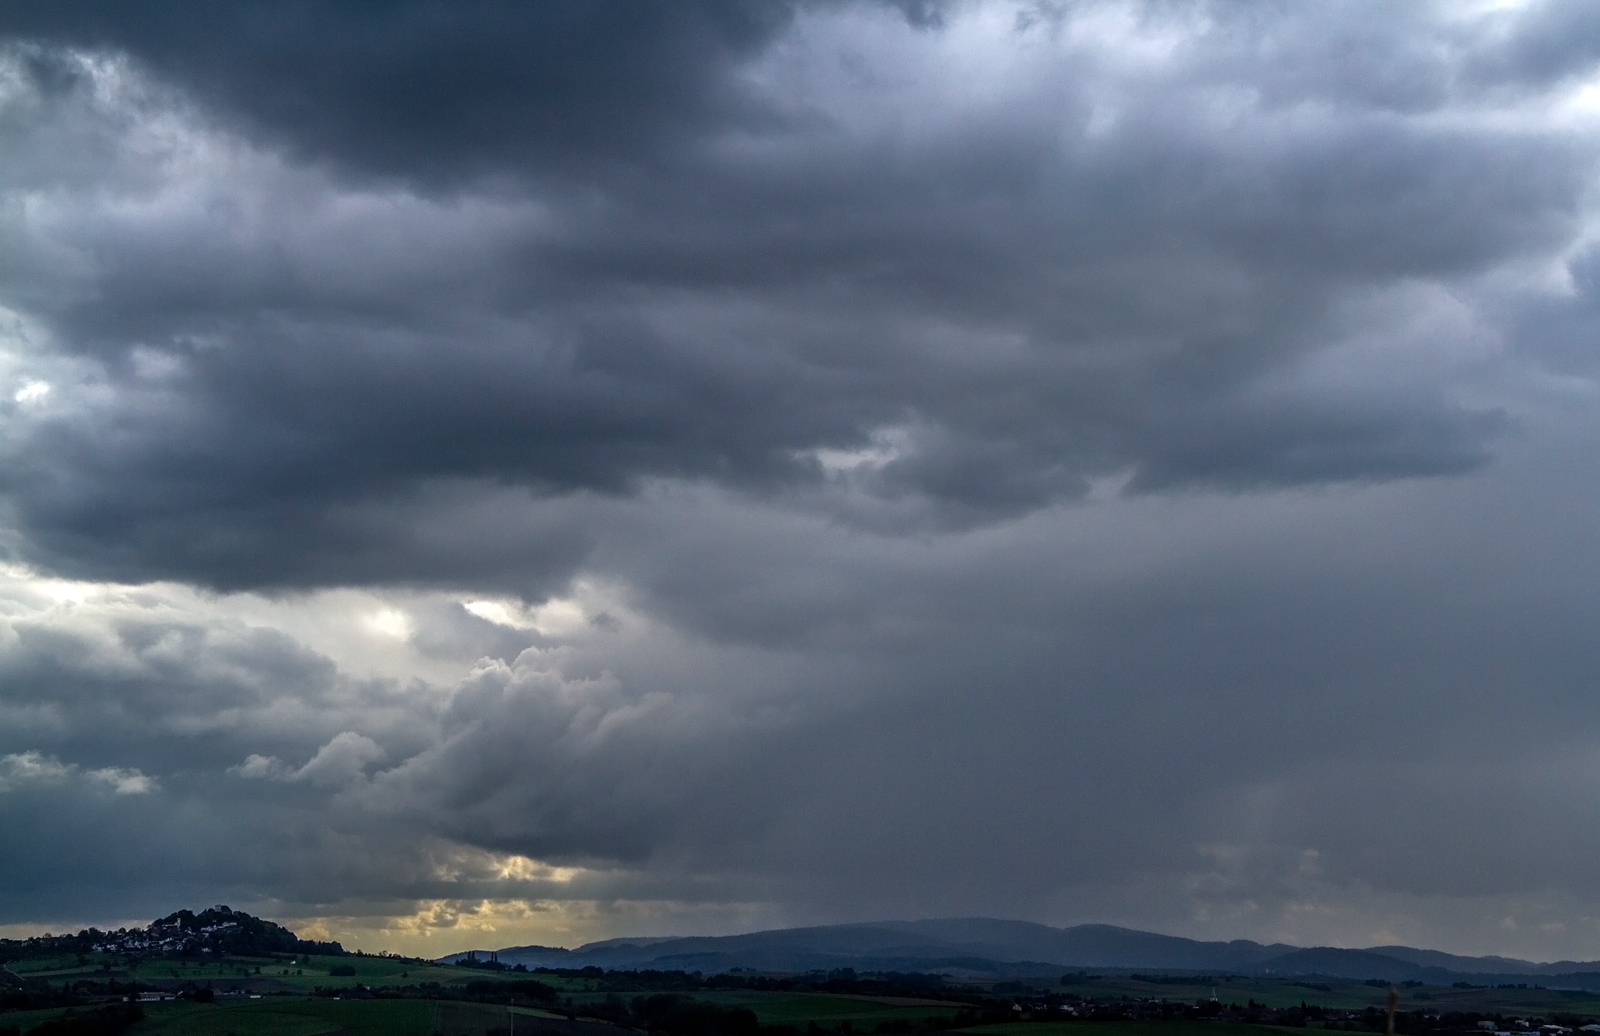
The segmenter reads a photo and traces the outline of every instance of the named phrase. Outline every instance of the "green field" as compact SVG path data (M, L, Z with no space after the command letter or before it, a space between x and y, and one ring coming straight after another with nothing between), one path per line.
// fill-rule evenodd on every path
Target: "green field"
M833 994L742 991L696 991L694 998L729 1006L745 1007L753 1011L762 1024L789 1024L803 1027L812 1020L827 1029L842 1021L850 1021L854 1029L871 1028L884 1021L906 1020L916 1024L929 1017L947 1017L957 1012L961 1006L927 1002L908 1001L897 998L879 998Z
M9 969L29 979L44 979L58 987L81 978L138 982L174 991L185 985L208 986L219 992L240 987L261 995L253 999L220 997L212 1004L176 1000L145 1004L146 1016L126 1036L313 1036L333 1032L351 1036L491 1036L509 1027L505 1006L419 999L341 1000L308 997L315 987L403 988L432 983L449 988L476 980L509 981L532 979L557 988L581 1006L617 995L628 1001L639 993L606 994L595 979L467 968L396 958L363 956L137 960L117 955L60 956L9 962ZM1000 984L970 980L952 983L954 988L993 994L990 1008L1008 1009L1012 997L1069 993L1106 1005L1125 999L1190 1004L1216 997L1224 1003L1293 1007L1303 1003L1338 1011L1384 1006L1388 987L1337 979L1270 977L1151 981L1124 976L1056 975ZM949 1019L965 1008L931 991L926 999L815 992L799 991L705 990L673 992L728 1007L749 1008L762 1024L833 1029L844 1023L863 1035L886 1023L907 1023L919 1030L929 1018ZM1441 1014L1456 1011L1550 1020L1560 1016L1600 1017L1600 993L1556 989L1414 986L1401 988L1401 1010ZM985 1036L1267 1036L1291 1030L1209 1021L1053 1021L997 1023L967 1031ZM65 1009L0 1012L0 1025L27 1029ZM351 967L355 975L330 975L334 967ZM517 1007L518 1016L544 1013Z
M1600 993L1590 991L1543 989L1461 989L1446 987L1426 987L1416 990L1402 990L1402 1009L1410 1010L1423 1009L1439 1012L1453 1011L1535 1015L1547 1017L1554 1014L1600 1015Z
M831 1028L842 1021L850 1021L854 1029L871 1028L881 1022L903 1020L918 1024L928 1017L947 1017L957 1012L962 1006L932 1001L807 992L776 992L733 990L696 990L682 995L728 1007L742 1007L752 1010L762 1024L790 1024L803 1028L812 1020L825 1028ZM614 994L580 993L571 997L579 1005L604 1001L609 995L617 995L626 1001L643 994L633 993ZM548 976L535 976L542 982Z
M1058 985L1050 982L1049 988L1099 1000L1127 997L1138 999L1155 998L1188 1003L1211 998L1214 989L1219 1000L1225 1003L1245 1003L1252 999L1273 1008L1288 1008L1304 1002L1338 1010L1358 1010L1368 1006L1384 1006L1388 987L1376 988L1359 983L1330 980L1302 983L1272 978L1221 978L1211 981L1190 983L1146 982L1124 977L1103 977L1086 980L1075 980Z
M272 980L286 988L309 991L315 987L346 986L358 984L373 986L400 986L436 982L443 984L464 982L473 978L484 977L484 973L448 966L441 966L394 958L346 956L342 957L302 956L291 960L276 960L262 966L258 977ZM162 961L139 967L138 978L160 978L164 969L169 972L173 970L172 964ZM330 971L335 967L353 967L355 976L331 976ZM211 975L227 979L226 969L212 965ZM193 975L179 974L180 978L204 978L206 969L202 968Z
M512 972L487 972L474 970L470 972L469 977L500 979L506 980L533 979L565 992L579 992L595 990L599 984L596 980L588 978L566 977L550 974L543 974ZM451 969L454 974L461 974L463 969Z
M346 1000L273 996L254 999L222 1000L209 1004L182 1000L145 1004L146 1018L128 1030L125 1036L317 1036L331 1033L364 1036L497 1036L508 1029L508 1009L498 1005L414 999ZM858 1033L868 1033L880 1023L903 1019L918 1027L924 1018L954 1014L959 1005L838 994L731 991L701 991L695 998L753 1010L763 1024L789 1024L803 1029L811 1021L829 1030L846 1021ZM978 1026L963 1032L981 1036L1305 1036L1306 1030L1209 1021L1113 1021L1011 1022ZM0 1013L0 1024L29 1028L62 1010ZM1477 993L1553 994L1559 991L1517 990L1451 990L1462 996ZM518 1016L551 1015L519 1007L510 1011Z
M294 958L227 958L215 961L156 958L130 959L120 955L92 954L81 965L77 957L65 956L14 961L6 966L20 977L47 979L56 983L78 979L137 981L171 988L173 983L192 983L224 990L236 986L255 992L309 992L318 987L418 985L431 982L447 984L494 976L484 972L396 958L353 956L302 956ZM340 966L354 968L355 976L332 976L329 971Z
M431 1031L446 1036L490 1036L495 1033L508 1034L508 1009L495 1005L453 1002L439 1002L431 1018Z
M1199 1021L1133 1021L1091 1022L1077 1021L1036 1023L1020 1022L980 1026L960 1031L991 1036L1285 1036L1292 1034L1304 1036L1305 1030L1269 1026Z
M241 1036L307 1036L336 1030L342 1026L332 1020L288 1010L290 1003L273 1003L270 1008L259 1007L260 1001L248 1001L240 1004L211 1005L183 1002L146 1005L146 1018L128 1031L139 1036L226 1036L231 1033Z
M0 1014L0 1026L16 1026L21 1029L25 1030L47 1019L64 1013L66 1009L61 1008L26 1011L7 1011Z
M433 1031L435 1003L421 1000L303 1000L277 998L206 1004L178 1001L146 1005L146 1019L128 1030L127 1036L272 1036L311 1036L341 1030L355 1036L429 1036Z
M80 964L78 956L68 955L34 958L12 961L5 966L17 976L40 977L52 977L58 974L81 972L87 973L99 969L102 965L111 963L114 958L106 955L88 955L89 964Z

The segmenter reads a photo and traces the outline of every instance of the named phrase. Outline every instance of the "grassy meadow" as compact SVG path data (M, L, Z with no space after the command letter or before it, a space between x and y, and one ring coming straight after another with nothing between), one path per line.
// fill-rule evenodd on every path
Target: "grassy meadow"
M48 956L10 962L7 969L26 981L44 980L59 988L78 982L137 981L146 988L209 987L218 992L240 988L256 995L250 998L220 997L211 1003L183 1000L146 1003L146 1018L123 1031L125 1036L498 1036L512 1027L513 1015L527 1020L530 1034L539 1020L561 1026L565 1012L450 1000L451 987L463 991L471 981L533 979L556 988L578 1009L616 994L629 1001L638 993L608 994L596 978L482 970L395 957L361 956L228 957L216 959L87 954ZM1060 973L1018 982L951 981L950 989L989 994L1003 1010L1013 995L1023 1000L1045 994L1071 994L1104 1004L1125 999L1192 1003L1216 996L1221 1002L1287 1008L1306 1003L1339 1012L1383 1006L1388 987L1335 979L1217 977L1213 979L1161 979ZM882 1027L916 1031L947 1023L964 1007L931 991L926 998L819 992L804 987L791 991L699 989L685 995L725 1007L748 1008L762 1024L869 1035ZM1401 1010L1441 1014L1457 1011L1527 1018L1600 1017L1600 993L1555 989L1413 986L1401 988ZM1051 1020L985 1024L964 1031L983 1036L1272 1036L1298 1030L1220 1021ZM428 987L430 998L346 1000L310 996L315 989L359 986L380 990ZM24 1032L67 1009L0 1011L0 1030L14 1026Z
M788 1024L803 1027L813 1021L824 1028L833 1028L847 1020L857 1032L870 1029L883 1022L904 1020L916 1025L931 1017L945 1018L954 1014L961 1006L930 1000L910 1000L903 998L828 994L743 991L708 991L695 994L696 999L707 1000L726 1006L744 1007L753 1011L762 1024Z
M127 1036L306 1036L339 1031L355 1036L431 1036L435 1003L418 1000L351 1001L324 999L265 998L209 1004L175 1001L146 1005L146 1018L126 1031Z
M1105 1036L1286 1036L1291 1033L1304 1036L1305 1030L1256 1025L1200 1021L1136 1021L1098 1022L1067 1021L1063 1022L1018 1022L979 1026L962 1031L985 1036L1090 1036L1103 1032Z

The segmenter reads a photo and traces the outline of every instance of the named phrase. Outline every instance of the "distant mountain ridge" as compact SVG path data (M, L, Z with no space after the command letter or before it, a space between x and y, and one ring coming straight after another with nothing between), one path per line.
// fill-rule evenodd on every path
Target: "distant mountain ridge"
M890 921L763 931L740 935L608 939L571 949L539 946L506 947L495 951L503 964L536 967L724 971L734 967L785 972L853 968L858 971L942 972L955 975L1034 976L1081 968L1121 971L1194 972L1422 981L1441 985L1463 980L1483 985L1530 981L1567 988L1600 989L1600 962L1538 963L1496 956L1470 957L1403 946L1382 946L1360 949L1263 944L1248 940L1202 941L1094 923L1061 928L1028 922L979 917L912 921ZM466 956L463 952L440 959L454 962Z

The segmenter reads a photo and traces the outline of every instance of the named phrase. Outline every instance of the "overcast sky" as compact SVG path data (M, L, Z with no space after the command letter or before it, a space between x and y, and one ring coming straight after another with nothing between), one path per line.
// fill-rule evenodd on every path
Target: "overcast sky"
M1542 959L1600 959L1600 165L1600 7L1591 3L805 2L38 3L0 0L0 935L134 920L224 902L357 947L414 952L872 919L983 915L1310 944L1405 944Z

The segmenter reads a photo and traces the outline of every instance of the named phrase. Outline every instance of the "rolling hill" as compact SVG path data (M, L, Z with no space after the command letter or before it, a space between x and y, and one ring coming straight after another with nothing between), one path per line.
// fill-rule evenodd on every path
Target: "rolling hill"
M728 936L663 937L610 939L570 949L540 946L505 947L495 951L503 964L536 967L721 971L736 967L785 972L853 968L859 971L939 972L973 976L1039 975L1066 969L1321 976L1447 984L1461 980L1484 985L1525 982L1570 988L1600 989L1600 962L1538 963L1496 956L1468 957L1398 945L1353 949L1265 944L1244 940L1210 942L1098 924L1059 928L1029 922L986 918L963 918L865 923L775 930ZM442 958L450 962L463 958L465 953Z

